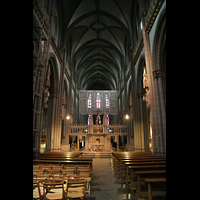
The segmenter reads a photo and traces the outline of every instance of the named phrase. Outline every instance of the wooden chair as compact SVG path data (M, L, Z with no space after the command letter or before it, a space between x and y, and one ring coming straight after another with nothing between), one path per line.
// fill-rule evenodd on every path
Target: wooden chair
M44 174L44 170L40 170L42 169L38 170L33 170L33 174L39 173Z
M63 175L74 175L75 167L72 167L62 170Z
M91 177L87 177L87 178L84 176L69 176L67 180L69 184L70 183L76 183L85 182L85 193L86 193L90 194L91 192Z
M52 168L52 169L57 170L63 170L64 168L64 166L53 165Z
M33 199L38 199L42 200L44 196L43 191L43 184L45 181L45 179L41 178L43 179L37 178L35 179L33 179L33 187L35 187L35 189L33 189Z
M69 178L68 180L66 194L66 196L67 200L70 199L85 199L85 181L80 179L71 180Z
M52 169L52 165L40 165L40 169L43 169L48 170Z
M39 170L40 169L40 165L33 165L33 170Z
M80 176L72 175L73 176L68 176L68 181L76 181L77 179L77 181L81 180L85 180L85 177L84 176Z
M51 176L54 175L54 176L57 175L62 175L62 170L48 170L45 172Z
M65 200L64 183L65 182L61 179L47 179L44 183L44 193L46 194L45 199L46 200Z
M39 174L41 173L33 175L33 179L37 180L38 178L38 180L41 179L41 180L44 179L48 178L49 180L50 176L48 174L44 175L45 174Z

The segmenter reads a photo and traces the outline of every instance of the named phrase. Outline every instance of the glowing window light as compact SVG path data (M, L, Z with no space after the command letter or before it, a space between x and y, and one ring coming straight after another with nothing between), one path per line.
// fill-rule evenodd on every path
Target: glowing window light
M91 95L90 93L88 100L88 108L91 108Z
M109 100L107 96L106 97L106 108L109 108Z
M101 100L100 99L100 93L97 93L96 104L96 108L99 109L100 109L101 105L100 104Z

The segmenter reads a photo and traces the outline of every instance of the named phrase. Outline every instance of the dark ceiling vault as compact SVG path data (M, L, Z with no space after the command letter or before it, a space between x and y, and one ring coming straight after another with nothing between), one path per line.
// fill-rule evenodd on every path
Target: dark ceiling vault
M59 13L57 16L59 20L58 24L61 34L60 34L62 46L67 46L67 61L69 66L73 68L73 78L78 80L77 85L79 89L96 89L115 90L119 88L119 81L123 76L123 68L128 66L131 58L129 49L134 45L134 38L137 38L135 18L137 18L139 11L139 2L145 2L145 0L138 1L136 0L63 0L57 1L53 0L49 0L49 3L46 1L46 6L58 7Z

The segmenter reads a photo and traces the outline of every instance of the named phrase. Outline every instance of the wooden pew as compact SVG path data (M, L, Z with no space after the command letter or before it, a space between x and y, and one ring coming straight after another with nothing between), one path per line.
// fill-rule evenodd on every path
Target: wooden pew
M159 162L166 161L166 157L161 155L158 155L147 152L124 152L126 153L122 152L118 153L117 151L117 155L113 154L118 158L115 158L115 163L117 168L122 174L123 178L125 176L125 172L128 171L128 167L126 170L125 164L127 161L132 162L151 162Z
M137 183L136 183L135 187L136 193L137 198L141 197L140 190L141 192L141 184L142 186L141 182L144 181L145 178L166 178L166 170L155 170L151 171L135 171L136 177L136 179L135 179Z
M161 155L154 154L147 152L116 152L118 153L113 153L113 162L116 167L119 168L120 161L123 160L128 159L126 160L130 159L128 160L135 159L148 159L152 158L159 159L166 159L166 157Z
M84 153L82 152L47 152L39 154L38 159L39 160L47 159L52 158L50 159L54 158L56 159L60 158L58 159L72 158L76 158L82 155Z
M166 178L145 178L144 180L148 185L148 198L149 200L153 200L153 196L159 196L159 199L163 198L166 199ZM157 187L162 188L165 190L163 191L156 191L154 192L153 190L155 186L157 189ZM146 192L145 194L144 192L140 195L144 198L146 198Z
M121 168L124 169L124 168L127 170L121 170L122 174L122 176L125 176L126 178L126 174L128 176L130 171L132 171L128 169L133 169L129 167L132 166L140 166L149 165L147 166L154 165L165 165L166 163L166 161L162 161L146 162L138 162L132 161L130 162L126 162L124 163L125 167Z
M126 165L159 165L166 164L166 157L162 155L159 155L147 152L114 152L113 155L113 159L116 161L112 161L116 164L115 165L122 175L124 177L126 177L126 181L127 183L131 182L129 180L129 166ZM148 163L148 162L152 162L153 163ZM139 164L142 163L144 164ZM127 162L128 161L130 162Z
M166 165L142 165L138 166L128 166L129 169L130 169L131 173L131 175L130 180L133 180L135 172L136 171L145 171L149 170L147 171L154 170L166 170ZM129 170L128 170L127 171L127 176L128 178L128 174ZM129 180L126 179L127 182L129 182Z
M152 158L140 159L134 158L136 159L132 158L134 159L127 159L129 160L125 159L121 159L120 161L119 170L123 177L124 176L125 176L126 171L126 167L125 163L130 162L138 162L142 163L149 162L159 162L166 161L166 158Z
M166 157L162 155L158 155L146 152L114 152L113 155L113 162L123 176L124 177L125 176L127 184L131 183L131 189L134 189L134 193L136 190L136 194L137 198L142 197L148 197L148 195L147 186L143 189L147 189L146 190L141 192L141 182L145 183L145 178L148 181L159 177L165 178L166 176ZM153 196L164 195L166 194L166 191L153 191L154 192L149 192L149 199L151 199L153 194ZM149 191L152 191L150 187L149 185L148 185L149 189ZM152 184L152 183L147 182L149 183L147 184ZM148 180L148 178L152 178L150 179ZM130 177L129 175L130 172ZM134 188L132 187L135 186Z

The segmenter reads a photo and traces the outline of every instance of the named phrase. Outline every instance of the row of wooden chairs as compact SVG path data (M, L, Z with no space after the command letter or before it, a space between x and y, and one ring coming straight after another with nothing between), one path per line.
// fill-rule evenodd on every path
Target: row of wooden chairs
M56 179L51 179L48 177L33 178L33 185L35 188L33 191L33 199L47 200L48 199L59 199L63 200L72 199L85 199L85 185L86 185L85 181L85 177L77 176L64 176L60 177L56 177Z
M76 168L83 169L89 169L91 168L87 165L84 166L84 165L67 166L63 165L59 166L61 165L33 165L33 170L46 169L61 169L59 170L64 169Z
M87 177L91 177L91 170L89 168L73 167L68 167L70 168L60 169L53 169L49 168L39 169L33 169L33 175L38 174L48 174L52 175L56 174L61 175L68 175L70 174L83 175Z
M72 167L64 167L64 169L60 168L54 168L54 166L50 166L44 165L46 166L38 167L33 169L33 178L39 178L37 179L44 178L51 178L51 179L67 177L71 176L72 177L76 177L80 176L84 177L85 181L85 192L89 194L91 193L91 169L87 167L80 167L76 166Z
M48 158L51 160L33 160L33 165L40 166L46 166L44 165L48 166L52 165L56 167L57 165L57 168L60 166L72 167L76 166L81 167L87 167L91 169L92 171L92 161L93 163L92 159L74 159L60 160L56 158Z

